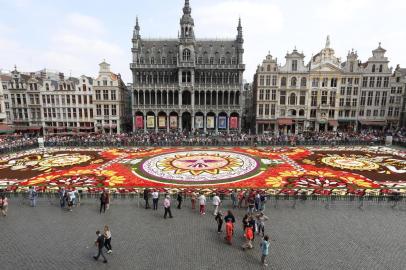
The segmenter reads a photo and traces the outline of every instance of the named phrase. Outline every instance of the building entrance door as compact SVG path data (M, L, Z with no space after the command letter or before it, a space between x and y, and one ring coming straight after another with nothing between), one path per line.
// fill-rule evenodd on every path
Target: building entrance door
M186 131L190 132L191 130L191 123L192 125L191 120L192 122L191 114L188 112L184 112L182 115L182 125L183 131Z

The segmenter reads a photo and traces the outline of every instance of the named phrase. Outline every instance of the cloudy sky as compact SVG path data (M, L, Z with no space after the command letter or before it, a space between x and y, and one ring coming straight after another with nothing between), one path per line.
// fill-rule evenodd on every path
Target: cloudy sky
M179 21L184 0L117 0L113 1L95 0L0 0L0 67L3 71L12 69L15 63L20 70L29 71L45 68L61 71L75 76L83 74L96 77L99 63L104 59L110 63L114 72L121 73L126 82L131 82L131 73L129 69L131 38L136 15L139 16L142 37L176 37L179 27ZM269 51L278 61L283 63L286 52L292 50L295 46L306 55L306 61L323 47L327 35L331 35L331 45L342 59L346 57L348 50L356 49L362 61L366 61L380 41L387 52L391 66L401 65L406 68L406 25L404 18L406 11L406 1L401 0L223 0L190 0L192 8L192 15L195 21L195 33L198 38L234 38L239 16L242 20L245 42L245 60L246 66L245 79L250 82L257 66Z

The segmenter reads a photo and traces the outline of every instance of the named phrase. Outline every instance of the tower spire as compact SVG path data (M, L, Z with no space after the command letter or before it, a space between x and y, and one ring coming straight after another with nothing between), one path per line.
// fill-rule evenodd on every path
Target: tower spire
M189 0L185 0L185 3L183 9L183 13L189 15L191 14L191 9L190 5Z
M238 32L237 36L237 40L241 42L243 42L243 35L241 21L241 17L239 17L237 31Z
M325 48L330 48L330 37L328 34L326 40Z
M138 18L138 16L136 16L136 24L134 28L133 34L133 38L135 39L139 39L140 37L140 28Z

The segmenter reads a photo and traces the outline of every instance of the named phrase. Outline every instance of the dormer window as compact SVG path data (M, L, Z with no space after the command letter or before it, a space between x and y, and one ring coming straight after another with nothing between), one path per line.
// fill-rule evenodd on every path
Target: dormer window
M382 72L383 71L383 67L382 63L379 67L379 72Z
M292 60L292 71L297 71L297 60Z
M373 64L372 67L372 72L375 72L375 64Z
M184 49L182 54L183 56L183 61L190 61L191 55L191 51L188 49Z

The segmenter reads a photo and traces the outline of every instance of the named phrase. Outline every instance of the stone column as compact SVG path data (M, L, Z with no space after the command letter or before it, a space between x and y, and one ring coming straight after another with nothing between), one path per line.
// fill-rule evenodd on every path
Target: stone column
M179 131L182 132L182 117L180 114L178 123Z
M227 135L229 132L229 125L230 117L228 116L226 116L227 131Z
M179 105L178 105L180 109L182 105L182 91L178 91L179 98L178 96Z
M193 132L195 129L195 125L194 127L195 123L195 117L192 113L191 118L191 131Z
M144 119L144 124L143 122L144 126L144 132L148 131L147 130L147 117L145 114Z
M215 134L218 134L218 115L216 115L215 118Z
M171 116L167 115L167 119L166 124L167 131L169 134L170 128L170 117Z
M207 117L205 114L203 117L203 124L204 132L206 135L207 129Z
M241 120L242 122L240 115L238 118L239 123L238 121L238 129L240 133L241 131Z
M158 132L158 121L159 119L157 114L155 117L155 132Z

